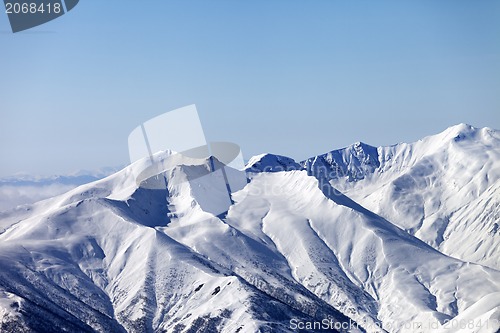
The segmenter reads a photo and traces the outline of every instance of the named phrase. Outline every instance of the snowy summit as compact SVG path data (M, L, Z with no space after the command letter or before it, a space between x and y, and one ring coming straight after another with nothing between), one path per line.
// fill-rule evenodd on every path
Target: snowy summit
M56 197L0 213L0 332L241 332L472 332L495 333L500 327L500 132L489 128L476 128L462 124L416 142L380 147L359 143L302 161L270 154L252 157L244 170L229 170L224 177L236 177L245 172L249 182L233 189L230 200L225 200L226 188L216 185L220 177L209 178L214 162L185 160L158 175L136 182L147 161L141 160L103 179L80 186Z

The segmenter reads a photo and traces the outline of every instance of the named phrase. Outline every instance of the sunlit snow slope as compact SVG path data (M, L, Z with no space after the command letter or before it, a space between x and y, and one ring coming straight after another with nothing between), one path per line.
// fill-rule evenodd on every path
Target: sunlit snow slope
M292 322L317 322L327 319L371 332L450 332L443 324L458 319L474 322L475 328L466 332L496 333L500 316L500 271L450 257L397 226L412 222L408 216L375 214L331 186L334 182L351 195L363 181L373 186L373 195L384 189L371 180L388 159L374 158L373 152L385 151L367 146L369 156L363 155L363 144L338 153L351 161L342 167L349 176L337 178L317 172L314 165L303 167L289 158L264 155L252 159L248 169L249 183L233 195L226 212L213 214L213 207L219 207L226 188L220 186L217 177L206 178L214 164L207 160L185 159L163 173L137 184L136 179L149 161L142 160L105 179L79 187L63 195L0 215L0 313L0 332L293 332ZM498 191L498 182L494 182L467 202L477 208L479 218L489 221L487 210ZM399 168L400 172L420 163L427 155L422 153ZM490 158L482 160L489 181L493 180L495 164L486 165ZM454 216L470 219L466 206L462 205ZM449 231L449 237L463 237L458 226ZM226 177L235 177L242 171L228 170ZM448 151L435 143L434 152ZM494 260L499 254L489 252L489 257ZM390 159L398 160L396 150ZM159 153L158 158L167 158L167 154ZM396 180L387 176L389 185ZM406 219L393 221L398 216Z
M446 254L468 261L484 264L500 270L500 132L489 128L476 128L462 124L450 128L439 134L430 136L411 144L402 143L393 146L376 148L360 143L304 161L302 165L312 174L324 176L329 179L332 185L357 202Z
M90 332L94 331L105 332L287 332L290 319L309 321L331 318L345 323L349 319L292 278L287 265L278 252L259 244L212 215L203 211L191 195L194 190L186 179L208 174L208 161L199 165L180 165L164 173L169 189L153 190L136 185L135 177L142 161L101 181L82 186L61 196L2 215L2 226L5 230L0 236L0 321L1 332ZM218 193L206 194L204 204L216 199ZM171 233L186 241L181 243L168 234ZM230 260L241 266L242 271L230 264ZM210 244L212 248L198 250L205 244Z

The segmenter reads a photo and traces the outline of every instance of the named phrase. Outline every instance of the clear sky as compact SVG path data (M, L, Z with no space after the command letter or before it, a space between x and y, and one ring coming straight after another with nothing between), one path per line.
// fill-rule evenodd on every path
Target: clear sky
M11 34L6 14L0 12L0 177L16 173L52 174L124 164L128 161L127 137L134 127L155 116L185 105L196 104L208 139L230 141L241 145L245 158L264 152L278 153L301 159L361 141L374 145L385 145L413 141L461 122L500 129L500 1L425 0L413 1L258 0L246 1L180 1L83 0L72 11L58 19L23 33Z

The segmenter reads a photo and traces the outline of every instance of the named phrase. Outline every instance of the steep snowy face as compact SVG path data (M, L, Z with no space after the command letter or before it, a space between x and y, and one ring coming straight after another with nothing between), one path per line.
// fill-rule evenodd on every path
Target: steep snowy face
M439 248L445 253L450 253L459 258L467 258L471 261L481 263L497 269L498 270L500 266L500 198L500 182L497 181L489 187L476 198L457 210L450 218L448 226L445 230L442 237L443 241Z
M43 332L75 331L82 332L236 332L288 332L290 319L309 322L330 318L338 322L347 322L347 318L332 306L321 300L291 277L278 253L271 251L230 227L209 211L226 192L217 190L200 195L212 185L213 179L202 183L196 181L205 176L212 163L207 160L200 163L179 165L137 184L137 175L147 167L147 161L141 161L103 180L77 188L59 197L39 203L32 207L2 215L4 230L0 235L0 323L2 332L36 331ZM231 262L239 263L241 272L233 266ZM152 186L162 181L167 187ZM168 234L185 241L181 243Z
M279 155L269 154L263 154L252 157L246 165L246 171L255 173L264 172L274 172L287 171L298 170L302 168L301 165L296 162L291 158Z
M43 332L74 331L127 332L215 331L232 332L241 327L240 332L255 332L260 327L266 330L286 331L286 318L296 317L307 321L311 318L278 301L250 285L236 275L154 229L141 225L115 208L106 201L92 200L80 203L78 207L70 205L65 213L56 212L53 216L36 221L32 220L28 228L22 222L15 231L2 236L0 285L3 293L13 299L6 307L8 312L2 319L2 332L17 332L22 328Z
M450 128L440 134L428 137L411 144L402 143L394 146L365 149L358 155L351 147L302 162L312 174L327 177L334 186L359 203L445 253L469 261L485 264L500 269L500 258L497 254L499 249L500 239L496 226L500 215L500 193L498 189L500 178L500 132L487 128L480 129L462 124ZM324 173L323 170L342 170L339 172Z
M228 215L228 223L264 242L271 243L286 258L293 277L324 300L339 307L347 305L346 311L360 322L367 312L374 311L372 317L382 321L384 329L393 332L411 332L406 328L412 323L441 321L451 319L500 287L499 272L476 265L467 264L442 254L378 216L360 206L331 187L327 182L308 176L304 170L284 173L262 174L255 177L249 185L237 195L246 194L245 198L232 207ZM471 281L482 281L483 289ZM350 308L353 303L359 306Z
M305 161L301 162L302 167L312 174L324 178L342 180L346 180L350 182L361 180L373 173L380 165L377 148L373 147L361 142L358 142L346 148L332 151L328 153L311 158Z
M0 327L2 332L32 331L133 332L287 332L293 330L291 323L324 322L350 323L369 332L422 332L451 331L440 324L461 319L481 326L481 333L496 333L500 317L500 271L447 256L429 245L465 256L484 254L492 262L498 259L498 225L491 223L498 211L498 132L461 126L415 143L375 149L362 143L300 165L288 158L267 154L252 159L249 164L249 184L242 170L224 169L218 161L183 158L170 165L171 152L154 155L161 165L152 169L151 160L142 160L107 178L75 189L63 195L0 215ZM429 231L422 226L412 229L413 205L425 207L423 217L428 219L445 209L453 209L438 247L430 241L424 242L395 225L400 225L422 238ZM343 173L318 173L320 163L333 169L333 163ZM379 215L366 208L362 199L380 209ZM426 215L433 206L437 209L433 215ZM459 190L468 186L472 194ZM420 195L423 201L410 202ZM467 246L475 242L481 243L476 247Z

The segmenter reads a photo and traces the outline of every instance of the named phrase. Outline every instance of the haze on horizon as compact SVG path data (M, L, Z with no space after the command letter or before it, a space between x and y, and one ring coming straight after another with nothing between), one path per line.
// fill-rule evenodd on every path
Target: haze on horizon
M128 163L127 138L132 129L152 117L188 104L196 104L209 141L231 141L239 144L246 158L265 152L287 155L299 160L360 141L373 145L388 145L403 141L410 142L460 123L500 129L500 3L496 1L432 1L398 2L394 1L358 2L255 1L251 2L204 1L134 2L112 0L103 2L82 2L67 15L25 33L11 34L6 14L0 15L1 61L4 65L0 82L0 153L2 157L0 177L22 172L37 174L56 174Z

